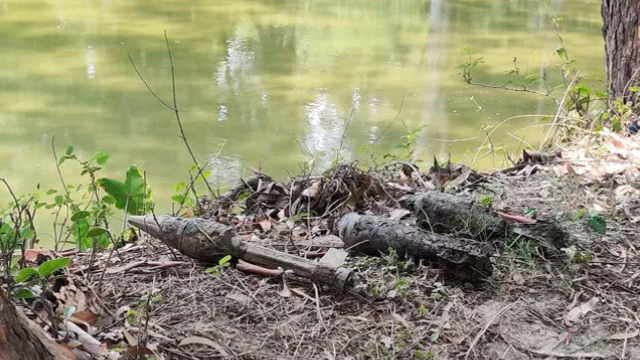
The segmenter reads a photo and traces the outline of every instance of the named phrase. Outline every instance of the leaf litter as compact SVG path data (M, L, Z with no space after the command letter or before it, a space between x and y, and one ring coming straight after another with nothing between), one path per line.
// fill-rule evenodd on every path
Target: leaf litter
M486 282L474 285L450 279L437 267L427 261L413 262L393 253L379 258L337 253L335 259L357 269L368 285L364 296L343 293L287 273L272 278L245 274L230 266L214 274L205 272L212 264L203 264L172 252L160 241L140 236L136 243L121 249L122 264L104 254L77 253L66 273L70 283L61 287L57 307L76 306L75 318L90 326L84 332L93 338L72 351L98 352L97 358L127 358L132 352L161 359L203 359L226 358L249 359L340 359L454 359L591 358L617 359L625 348L627 354L640 353L637 295L639 291L637 216L632 209L640 208L638 198L615 199L635 188L638 165L604 166L613 156L635 162L640 151L625 138L606 135L599 141L611 143L610 150L599 155L581 150L579 144L557 156L530 160L514 169L485 175L463 170L465 181L440 168L425 174L403 166L365 171L345 164L319 178L303 177L284 185L260 173L218 199L200 199L206 217L233 225L249 241L259 241L264 246L300 255L304 251L326 251L325 243L313 241L330 235L332 225L342 213L352 211L393 217L408 224L416 224L415 216L402 210L396 201L404 195L426 191L454 182L448 191L477 198L489 195L494 199L490 206L515 222L533 222L524 214L535 208L536 220L554 221L570 234L570 250L563 259L548 260L530 251L525 242L495 243L494 272ZM594 216L576 216L584 209L594 209L597 204L606 229L588 224ZM111 349L128 349L117 357ZM26 307L25 312L36 320L36 313ZM46 330L51 323L39 322Z

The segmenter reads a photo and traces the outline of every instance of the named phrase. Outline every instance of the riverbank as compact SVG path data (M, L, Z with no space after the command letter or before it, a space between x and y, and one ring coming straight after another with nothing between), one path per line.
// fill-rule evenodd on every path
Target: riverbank
M245 274L223 261L217 265L195 261L172 250L160 241L142 234L113 254L67 253L73 261L66 271L69 283L57 292L58 310L74 306L79 323L101 344L132 358L135 348L158 359L203 359L224 358L253 359L414 359L631 358L640 351L637 297L640 290L637 281L637 219L640 149L635 140L604 131L560 149L560 156L531 154L510 169L480 175L460 165L441 164L422 175L402 163L368 172L344 165L318 179L305 175L287 183L275 182L263 174L241 184L248 187L214 201L202 199L199 205L205 217L232 226L244 241L297 255L322 255L327 245L307 249L308 242L331 232L335 218L347 211L369 212L415 227L418 219L396 201L406 194L440 191L474 199L476 203L517 222L549 222L558 225L567 238L560 256L549 258L520 238L501 237L487 240L494 249L491 255L492 274L477 284L457 280L429 261L410 262L393 253L378 258L351 253L342 266L356 268L367 286L359 295L335 290L306 278L292 275L269 277ZM295 200L304 197L310 200L302 212L294 209Z

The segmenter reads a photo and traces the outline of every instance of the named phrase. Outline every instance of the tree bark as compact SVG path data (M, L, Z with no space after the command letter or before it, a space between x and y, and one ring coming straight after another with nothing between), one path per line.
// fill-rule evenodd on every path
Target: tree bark
M637 85L640 72L640 0L603 0L601 9L603 21L603 33L605 42L607 85L613 99L627 97L631 94L628 90L630 86Z
M40 328L32 322L31 323L21 311L12 305L2 289L0 289L0 360L63 360L67 359L51 346L44 337Z

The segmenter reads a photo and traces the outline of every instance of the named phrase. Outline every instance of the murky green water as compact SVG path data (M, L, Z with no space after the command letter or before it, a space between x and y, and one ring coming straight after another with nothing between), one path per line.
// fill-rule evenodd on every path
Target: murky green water
M131 162L146 170L161 212L169 210L173 184L184 179L191 161L179 137L173 115L150 95L136 75L127 57L129 53L152 88L165 100L170 101L170 74L162 31L169 33L176 69L178 102L189 139L200 162L210 161L214 167L213 178L221 182L237 178L247 166L257 167L279 127L280 133L264 165L265 172L281 177L298 172L300 160L313 155L319 165L333 160L352 106L353 116L344 141L344 156L354 158L383 131L404 102L400 115L373 150L380 154L391 151L406 128L426 127L416 141L418 150L425 158L447 155L468 162L484 138L482 124L496 124L514 115L544 113L551 110L547 99L524 94L469 87L462 82L454 67L465 60L462 46L473 46L486 63L475 73L477 82L503 82L515 56L525 74L538 73L543 62L554 70L560 61L552 52L558 45L548 11L538 0L207 0L0 0L0 172L20 192L30 191L38 182L47 188L59 186L50 149L51 136L56 135L61 152L69 142L85 157L100 149L112 155L105 174L120 178ZM581 71L603 77L603 50L598 0L549 0L553 12L564 16L564 40ZM505 139L513 150L520 144L516 137L533 142L541 128L534 126L536 118L520 118L500 127L493 140L498 144ZM78 168L68 164L62 166L69 183L77 182ZM491 158L484 158L475 165L491 166ZM227 139L219 157L215 156L223 139ZM557 80L557 69L550 73Z

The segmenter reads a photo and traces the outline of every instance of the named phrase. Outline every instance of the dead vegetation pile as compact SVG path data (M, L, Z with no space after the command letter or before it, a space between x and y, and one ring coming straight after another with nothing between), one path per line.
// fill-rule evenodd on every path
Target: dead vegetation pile
M98 358L213 359L635 359L640 353L639 267L637 234L640 148L633 140L605 132L599 137L554 154L527 153L514 167L492 174L479 174L459 164L434 165L426 174L407 162L367 171L346 164L319 176L305 175L284 184L258 172L218 199L201 199L198 207L205 219L233 229L235 239L302 258L327 257L328 250L342 247L340 227L342 217L354 211L418 230L436 246L441 239L469 241L489 249L490 273L478 271L474 282L462 279L446 264L459 264L439 252L433 258L408 256L398 240L373 256L360 256L355 243L338 265L356 270L362 285L355 291L343 291L312 277L299 276L285 268L266 273L240 266L242 259L219 257L219 261L207 264L188 257L142 232L135 241L110 254L73 253L73 264L67 271L67 284L59 288L51 304L61 316L65 308L76 307L69 320L82 328L88 337L63 341L78 359L91 353ZM439 192L463 200L471 217L433 223L434 208L417 206L415 199ZM41 305L23 304L27 314L51 334L52 325ZM479 225L470 223L481 213L490 219ZM41 253L36 261L65 254Z

